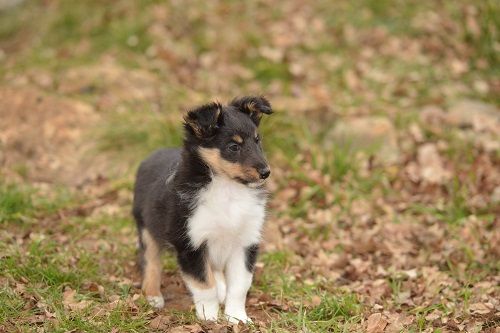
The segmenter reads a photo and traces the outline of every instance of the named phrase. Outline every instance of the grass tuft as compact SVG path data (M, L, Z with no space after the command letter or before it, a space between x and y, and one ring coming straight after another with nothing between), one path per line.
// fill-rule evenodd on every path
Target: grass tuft
M12 184L6 184L0 180L0 223L8 221L19 221L24 215L33 211L34 207L32 199L32 191L20 185Z

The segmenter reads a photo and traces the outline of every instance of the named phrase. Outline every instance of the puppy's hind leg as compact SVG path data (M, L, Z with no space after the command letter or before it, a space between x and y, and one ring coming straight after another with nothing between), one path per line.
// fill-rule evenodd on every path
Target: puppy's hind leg
M142 289L149 304L155 308L160 309L164 307L164 300L160 289L161 285L162 263L161 264L160 248L147 229L143 227L141 235L141 242L143 247L142 252L142 272L143 276L142 283Z

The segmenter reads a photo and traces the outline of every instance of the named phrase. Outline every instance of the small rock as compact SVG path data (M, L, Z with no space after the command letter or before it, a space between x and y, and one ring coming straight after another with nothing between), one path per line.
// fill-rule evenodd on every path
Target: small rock
M448 124L462 128L471 128L477 131L487 131L500 134L500 111L493 105L473 100L462 100L450 107L445 119Z
M6 10L12 8L25 2L25 0L0 0L0 10Z
M376 116L370 117L363 117L340 120L331 132L326 136L325 147L330 148L339 145L356 150L364 150L374 154L380 161L390 164L398 161L399 157L399 149L397 143L397 138L396 131L390 120L384 117Z

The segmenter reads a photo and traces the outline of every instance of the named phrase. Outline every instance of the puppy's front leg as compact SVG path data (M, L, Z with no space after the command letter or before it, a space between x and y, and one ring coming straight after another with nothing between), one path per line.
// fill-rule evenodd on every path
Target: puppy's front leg
M227 290L225 308L225 315L228 321L235 323L239 321L246 323L251 322L251 319L246 315L245 305L247 293L252 283L253 269L255 262L257 250L258 246L252 246L248 248L235 251L228 261L225 272L226 274Z
M195 306L197 317L202 320L216 321L218 317L219 304L217 294L217 290L213 271L212 270L205 257L203 250L197 250L193 251L184 251L183 253L179 253L179 263L181 267L183 280L192 295Z
M225 302L226 294L226 286L225 277L222 271L214 271L214 275L217 291L218 300L221 305Z

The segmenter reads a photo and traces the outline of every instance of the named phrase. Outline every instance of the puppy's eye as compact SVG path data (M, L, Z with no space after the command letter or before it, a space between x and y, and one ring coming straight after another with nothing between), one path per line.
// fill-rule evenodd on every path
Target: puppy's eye
M238 152L240 149L240 145L239 145L235 143L231 143L228 147L228 149L232 152Z
M259 141L261 140L259 135L258 134L255 138L255 142L257 143L261 142Z

